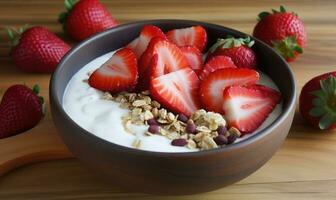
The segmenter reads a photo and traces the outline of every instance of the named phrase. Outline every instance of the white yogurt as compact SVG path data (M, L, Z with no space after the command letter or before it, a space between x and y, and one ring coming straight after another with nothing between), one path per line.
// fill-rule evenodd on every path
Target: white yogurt
M145 136L145 131L147 130L148 126L131 125L130 127L135 133L135 135L126 132L122 124L122 117L128 114L128 110L126 109L120 108L118 103L111 101L102 99L103 92L90 87L84 80L88 79L88 73L93 71L104 63L112 56L113 52L111 52L97 58L86 65L74 75L68 84L63 99L63 106L67 114L79 125L86 130L107 141L124 146L132 148L132 144L135 139L141 139L141 144L140 149L144 150L162 152L185 152L198 151L189 149L186 147L177 147L171 145L171 140L163 136L159 135ZM272 123L280 114L282 110L282 105L279 103L267 119L257 131L262 129ZM277 88L273 81L264 74L261 73L261 79L259 83L277 89ZM237 141L243 140L253 135L253 133L238 139Z

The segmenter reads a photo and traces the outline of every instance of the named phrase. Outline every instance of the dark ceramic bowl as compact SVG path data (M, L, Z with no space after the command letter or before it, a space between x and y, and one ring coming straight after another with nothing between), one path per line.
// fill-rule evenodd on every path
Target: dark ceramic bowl
M245 37L246 34L221 26L202 22L182 20L151 20L132 23L119 26L98 34L82 42L70 51L59 64L51 79L50 88L50 97L52 116L60 135L70 150L75 156L97 172L102 173L106 177L121 186L129 190L148 193L165 194L189 194L205 192L217 189L241 180L255 171L268 161L281 145L289 132L294 115L296 90L294 76L286 62L274 51L268 46L256 39L253 48L258 56L260 69L271 77L280 89L284 101L282 114L269 126L247 139L224 148L188 153L165 153L145 151L124 147L104 140L88 132L75 123L65 112L62 106L62 100L65 89L72 76L90 61L106 53L124 46L137 36L144 24L153 24L165 31L176 28L188 27L194 25L202 25L207 31L210 45L218 38L229 34L234 36Z

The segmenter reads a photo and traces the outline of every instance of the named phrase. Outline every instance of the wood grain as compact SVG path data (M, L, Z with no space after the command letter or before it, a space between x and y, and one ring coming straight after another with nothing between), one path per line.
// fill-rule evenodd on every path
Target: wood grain
M256 15L261 11L284 4L290 9L296 11L304 21L308 32L308 44L304 54L300 59L291 65L296 76L299 89L313 76L336 69L336 25L336 2L332 0L318 1L314 0L284 1L256 0L252 1L188 0L181 1L177 0L168 1L146 0L142 1L132 0L115 0L113 1L102 1L120 23L146 19L171 18L190 19L216 23L250 33L256 21ZM251 176L232 186L201 195L174 197L173 199L304 199L336 199L336 136L335 132L326 133L309 128L297 113L289 137L283 146L267 164ZM138 194L130 194L98 178L74 159L36 164L24 167L10 173L0 179L0 199L123 199L157 199L157 196ZM11 0L0 0L0 28L8 26L18 26L28 23L32 25L44 25L68 41L67 37L62 34L61 26L56 22L58 13L62 10L62 1L31 0L27 1ZM9 47L5 38L5 32L1 30L0 35L0 94L13 83L25 83L30 86L38 82L42 87L42 95L47 96L49 75L25 74L16 69L8 56ZM46 146L55 145L55 152L65 155L69 155L60 142L55 133L51 118L49 114L37 128L51 140ZM11 148L18 148L25 151L24 143L21 143ZM22 137L22 142L29 132L17 137ZM7 152L0 152L1 160ZM160 197L160 199L170 199L173 197ZM0 141L0 149L4 145Z

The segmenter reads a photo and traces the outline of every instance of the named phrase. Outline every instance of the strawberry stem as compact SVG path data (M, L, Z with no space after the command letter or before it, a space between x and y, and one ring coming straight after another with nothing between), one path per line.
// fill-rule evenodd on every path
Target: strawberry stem
M32 89L32 90L34 94L38 95L40 91L40 89L39 85L35 84Z
M226 49L234 47L239 47L243 45L250 47L251 47L254 45L254 41L249 37L243 38L234 38L234 37L229 35L226 39L219 38L216 43L212 46L210 47L209 52L213 53L216 49L220 47L224 49Z
M286 13L287 11L285 7L286 6L280 5L280 9L279 10L273 9L271 9L272 13L265 11L262 12L258 14L258 16L257 20L259 21L263 19L265 17L272 14L281 13ZM291 13L295 15L298 16L297 13L293 12Z
M44 103L44 98L43 97L38 95L40 91L40 88L38 84L35 84L32 89L33 93L38 96L39 99L42 106Z
M282 56L286 59L290 58L294 58L296 53L302 54L303 52L302 48L301 47L297 42L297 37L295 36L288 36L282 40L276 41L272 41L273 46L276 51Z
M64 5L67 11L63 12L59 14L58 22L62 24L63 24L63 28L65 31L65 26L64 26L66 19L69 14L69 13L77 2L79 1L77 0L64 0Z
M319 90L313 91L312 94L317 98L314 98L312 102L313 106L309 113L311 116L320 118L319 125L320 129L325 130L323 129L327 129L332 125L336 123L336 78L331 75L325 79L320 81L320 85L321 89Z
M18 45L21 35L31 26L27 24L24 25L24 26L17 29L10 27L6 28L6 30L8 37L9 37L11 46L15 46Z

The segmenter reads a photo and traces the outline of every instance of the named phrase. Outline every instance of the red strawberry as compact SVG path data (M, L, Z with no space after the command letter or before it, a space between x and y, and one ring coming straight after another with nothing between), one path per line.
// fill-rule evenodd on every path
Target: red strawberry
M306 121L312 126L316 128L330 130L336 128L336 76L336 72L329 72L316 77L307 82L302 89L299 100L299 109L301 114Z
M33 127L40 121L43 116L43 111L42 106L43 102L43 98L38 96L39 89L38 85L34 86L33 90L24 85L14 85L7 89L7 90L3 96L0 106L0 138L8 137L25 131Z
M223 105L223 109L225 113L225 119L227 119L228 125L235 127L243 133L250 133L254 131L263 123L274 108L278 104L280 100L280 93L272 89L266 89L264 88L258 89L258 87L231 86L226 89L223 94L224 101Z
M60 14L59 18L59 22L63 24L64 30L75 40L80 41L89 37L96 33L100 32L118 25L114 18L110 14L106 8L97 0L80 0L77 4L75 0L65 0L65 6L67 11Z
M124 49L119 50L106 62L99 68L94 71L89 78L89 82L90 86L100 90L105 91L115 92L115 93L127 90L132 90L135 86L137 82L138 75L137 66L137 62L135 54L131 50L127 48L122 48Z
M147 47L147 48L140 58L138 62L139 66L138 65L139 71L140 76L145 72L150 65L151 63L151 61L155 53L155 49L154 48L156 44L162 41L164 41L167 39L160 37L155 37L151 39Z
M277 52L281 54L287 61L292 61L296 59L299 54L303 53L303 49L306 43L307 37L303 22L299 18L296 13L287 12L283 6L280 6L280 11L273 10L272 9L273 13L263 12L259 14L259 21L254 29L253 35L271 46L273 46Z
M185 46L180 48L182 52L187 59L189 63L189 65L198 75L202 70L203 66L202 55L201 53L196 47L192 46Z
M146 49L149 43L152 38L157 37L166 38L165 34L161 31L161 29L155 26L151 25L145 25L142 29L139 37L133 40L128 46L136 54L137 58L141 58L140 57Z
M209 61L205 64L204 68L198 77L202 80L206 78L210 73L219 69L226 68L237 68L235 64L232 61L230 57L224 56L215 56L208 60Z
M188 116L189 116L198 109L200 108L199 105L197 95L199 84L199 80L197 76L194 71L190 68L185 68L180 70L169 73L152 79L150 86L150 91L152 98L159 102L163 105L168 109L174 112Z
M43 27L33 27L26 29L26 26L17 30L11 29L7 29L8 34L11 40L13 47L11 51L11 56L15 65L20 69L24 71L29 72L49 73L53 72L57 65L61 59L67 52L71 47L55 35Z
M174 44L162 39L155 37L151 41L147 49L144 53L140 60L139 73L139 80L142 80L139 83L139 88L143 90L144 89L148 89L149 80L151 75L156 77L162 75L184 68L189 67L188 61L185 57L180 49ZM154 55L157 55L157 60L153 63L153 59ZM150 66L154 66L153 65L157 66L154 71ZM152 60L152 65L151 63Z
M201 26L193 26L191 27L178 29L174 29L166 33L168 40L169 40L174 43L180 47L187 46L194 46L200 50L202 53L205 48L207 44L207 34L205 29Z
M237 67L246 68L252 68L252 69L256 68L257 61L257 57L255 53L251 48L253 46L254 42L254 41L250 39L250 37L244 38L246 39L241 38L237 38L229 37L225 39L218 39L218 41L210 48L208 53L207 60L214 56L221 55L227 56L231 58L234 63Z
M244 85L255 84L259 79L259 74L256 70L241 68L223 68L225 69L220 69L213 72L208 75L201 83L199 93L200 91L200 98L202 103L206 110L220 113L224 114L222 107L223 103L223 98L222 94L226 87L236 85Z

